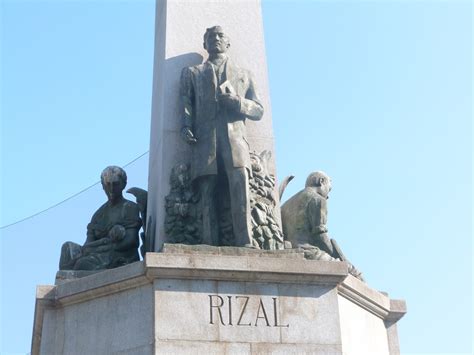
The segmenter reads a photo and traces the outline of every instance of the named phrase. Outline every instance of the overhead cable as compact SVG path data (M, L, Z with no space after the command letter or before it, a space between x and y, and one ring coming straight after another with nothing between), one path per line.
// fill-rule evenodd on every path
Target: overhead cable
M35 217L48 211L74 198L92 188L100 183L100 180L85 188L74 194L55 204L45 209L26 217L12 223L0 227L0 229L5 229ZM123 168L124 168L130 165L149 153L149 151L145 152L123 166Z

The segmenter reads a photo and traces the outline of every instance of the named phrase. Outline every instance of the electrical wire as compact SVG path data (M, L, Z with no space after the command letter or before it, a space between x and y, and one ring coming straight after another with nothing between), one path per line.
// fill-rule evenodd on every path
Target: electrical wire
M26 217L12 223L0 227L0 230L2 230L15 225L23 222L33 218L50 210L74 198L92 188L100 183L100 180L85 188L74 194L55 204L45 209ZM149 153L149 151L145 152L126 164L122 167L124 168L132 164L141 158Z

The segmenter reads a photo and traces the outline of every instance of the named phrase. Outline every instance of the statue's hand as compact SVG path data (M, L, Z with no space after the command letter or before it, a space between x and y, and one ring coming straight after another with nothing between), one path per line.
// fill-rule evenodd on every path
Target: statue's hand
M220 104L228 109L235 111L239 111L240 109L240 97L234 94L226 93L218 96L219 102Z
M117 224L112 227L108 234L112 242L118 242L124 239L126 234L126 232L125 228L121 225L119 225Z
M189 144L193 144L197 143L197 139L195 138L193 133L189 127L183 127L181 131L181 135L184 140Z
M105 237L95 241L89 242L85 244L82 248L83 254L86 254L96 252L106 251L110 249L111 242L111 238L109 237Z

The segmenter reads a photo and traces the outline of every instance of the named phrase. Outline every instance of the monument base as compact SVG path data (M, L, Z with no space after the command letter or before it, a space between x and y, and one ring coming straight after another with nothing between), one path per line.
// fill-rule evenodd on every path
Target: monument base
M63 282L68 273L62 272L59 284L55 286L38 286L32 344L32 354L166 354L190 353L221 354L288 354L293 353L322 354L399 354L396 323L406 312L405 301L392 300L347 273L347 263L305 260L302 253L287 250L267 252L241 248L165 245L163 253L148 253L144 261L74 279L78 275L71 274L71 281Z

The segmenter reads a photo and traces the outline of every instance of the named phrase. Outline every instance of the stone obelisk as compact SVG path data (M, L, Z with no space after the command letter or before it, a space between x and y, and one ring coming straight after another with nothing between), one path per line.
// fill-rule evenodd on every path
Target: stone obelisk
M190 147L180 137L182 122L179 109L179 85L181 70L185 67L202 63L208 57L203 45L203 35L207 28L217 25L222 26L232 42L228 54L237 65L252 72L257 86L258 94L265 111L263 118L257 122L247 121L247 137L251 151L261 152L266 149L272 153L269 169L275 176L274 147L269 90L260 0L237 1L233 0L205 1L191 0L158 0L156 10L155 47L149 169L147 230L148 238L147 251L159 251L166 240L164 231L165 205L165 197L170 191L169 179L171 170L175 164L185 162L190 159Z
M189 146L179 137L182 125L179 109L179 82L182 68L201 63L207 56L201 45L205 30L218 24L224 28L231 41L230 56L237 65L252 71L265 114L261 121L247 123L247 138L251 150L274 152L261 12L259 0L216 0L212 1L184 0L158 0L157 4L148 209L147 223L148 251L143 261L78 277L61 280L55 285L39 286L37 290L31 351L32 355L55 354L81 355L86 354L267 354L373 354L396 355L400 353L396 322L406 313L406 302L389 298L348 273L349 267L345 261L308 260L303 249L257 250L251 248L217 247L175 244L162 245L166 240L164 233L165 199L170 189L169 179L172 168L190 158ZM274 161L270 161L269 171L275 173Z

